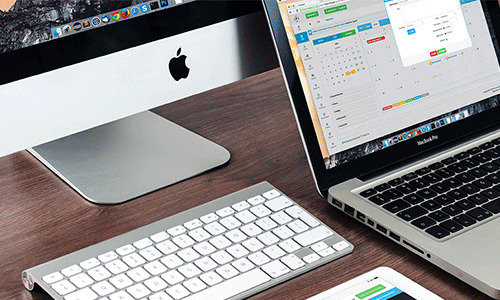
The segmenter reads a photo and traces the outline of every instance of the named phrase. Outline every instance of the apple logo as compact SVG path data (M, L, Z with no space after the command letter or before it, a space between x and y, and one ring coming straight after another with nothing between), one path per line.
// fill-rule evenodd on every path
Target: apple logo
M179 81L181 79L185 79L188 77L190 70L186 65L186 61L187 57L186 55L181 55L181 48L179 48L177 52L177 57L172 58L169 63L169 69L171 74L175 81Z

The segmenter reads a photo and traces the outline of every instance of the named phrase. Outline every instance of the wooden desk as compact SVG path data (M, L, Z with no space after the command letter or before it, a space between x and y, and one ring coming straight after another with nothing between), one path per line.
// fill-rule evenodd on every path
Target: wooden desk
M391 267L446 299L461 300L490 298L372 230L331 207L317 193L308 165L280 71L276 69L228 86L158 108L155 112L227 148L232 155L229 165L117 206L100 206L87 202L25 151L0 158L0 299L50 299L43 291L29 292L21 284L21 271L99 242L265 180L276 186L356 246L352 254L256 295L251 299L304 299L380 266Z

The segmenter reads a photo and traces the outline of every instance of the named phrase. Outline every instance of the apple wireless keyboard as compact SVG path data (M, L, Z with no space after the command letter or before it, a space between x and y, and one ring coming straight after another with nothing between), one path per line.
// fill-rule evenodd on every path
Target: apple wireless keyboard
M240 299L250 296L352 252L352 245L267 182L263 182L253 186L94 245L24 271L21 276L25 287L31 291L36 283L55 299L74 300L122 300L137 299L160 300L183 299Z

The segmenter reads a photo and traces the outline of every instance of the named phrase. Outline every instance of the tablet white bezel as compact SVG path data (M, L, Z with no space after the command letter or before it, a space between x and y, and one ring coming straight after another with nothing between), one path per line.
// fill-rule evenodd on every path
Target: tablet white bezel
M312 297L306 300L338 300L330 297L355 286L375 277L378 277L393 285L417 300L443 300L443 299L411 280L399 273L388 267L380 267L376 269L355 278L351 280Z

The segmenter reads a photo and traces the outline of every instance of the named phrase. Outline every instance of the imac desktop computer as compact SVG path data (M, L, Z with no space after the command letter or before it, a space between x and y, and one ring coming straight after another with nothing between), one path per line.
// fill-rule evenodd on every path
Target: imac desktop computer
M0 4L0 156L26 149L89 201L102 204L120 203L201 173L226 163L231 155L225 149L147 110L224 85L278 66L273 46L260 1L138 0L3 0Z

